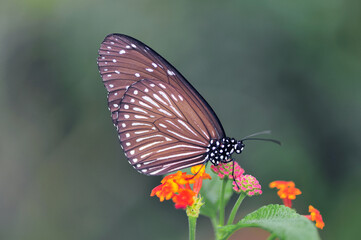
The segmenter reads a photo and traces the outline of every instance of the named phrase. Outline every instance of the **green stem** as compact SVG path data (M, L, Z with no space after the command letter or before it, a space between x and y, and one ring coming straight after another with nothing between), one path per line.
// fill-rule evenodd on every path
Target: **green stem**
M188 216L189 228L189 240L195 240L196 226L197 217Z
M212 216L210 219L213 227L215 236L219 235L218 234L218 227L217 218L216 216Z
M241 192L238 199L237 200L231 212L228 220L227 225L229 225L233 224L234 219L239 208L239 207L241 204L243 200L247 195L245 193Z
M222 182L220 198L220 202L219 217L219 225L222 226L224 225L225 211L225 200L224 198L226 187L228 180L227 178L224 178Z

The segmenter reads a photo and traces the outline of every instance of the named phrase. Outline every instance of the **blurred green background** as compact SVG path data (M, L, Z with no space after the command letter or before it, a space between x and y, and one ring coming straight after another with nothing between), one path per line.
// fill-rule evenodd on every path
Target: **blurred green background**
M275 190L268 189L268 182L275 180L293 180L303 193L293 204L299 213L306 214L308 205L312 204L322 212L326 226L320 233L323 239L359 239L361 190L359 186L361 175L361 143L360 139L361 97L361 2L356 0L300 1L233 0L227 1L176 1L162 0L122 1L17 0L0 2L0 239L16 240L21 239L187 239L187 220L184 211L175 210L172 203L160 203L158 199L149 197L150 190L159 183L161 177L147 177L136 172L127 162L121 148L107 108L106 93L96 66L97 51L106 34L117 32L130 35L148 44L176 66L215 110L229 136L238 138L270 128L273 132L272 137L282 141L282 147L264 142L248 142L244 153L236 158L245 170L258 178L265 193L260 197L245 200L239 217L265 204L280 203ZM208 219L199 218L197 236L201 239L212 239L213 233Z

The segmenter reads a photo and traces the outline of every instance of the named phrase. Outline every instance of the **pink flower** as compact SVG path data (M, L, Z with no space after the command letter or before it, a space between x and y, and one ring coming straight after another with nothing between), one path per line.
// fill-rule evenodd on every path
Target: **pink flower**
M245 171L241 168L237 162L233 161L226 163L221 163L217 166L212 165L211 168L214 172L218 174L218 176L222 179L227 176L228 176L229 179L233 179L233 177L232 173L234 172L235 179L236 178L242 175Z
M248 196L261 195L262 193L261 186L256 178L250 175L241 175L236 178L236 181L233 182L233 189L237 192L243 192L247 194Z

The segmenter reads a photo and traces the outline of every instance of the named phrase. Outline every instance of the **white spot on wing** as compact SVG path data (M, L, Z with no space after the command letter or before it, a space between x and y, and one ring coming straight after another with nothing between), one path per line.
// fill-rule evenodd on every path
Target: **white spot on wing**
M125 50L121 50L120 49L119 54L123 54L126 53Z
M178 113L178 111L175 107L171 106L172 110L180 117L183 118L183 117L180 113L179 111Z
M181 128L170 120L167 120L165 121L171 124L179 129L181 129Z
M136 134L141 134L146 133L151 131L149 130L145 130L143 131L139 131L133 132Z
M162 160L171 158L176 157L181 157L190 155L200 153L202 153L202 151L196 151L194 152L189 152L177 154L165 156L163 157L157 158L157 160Z
M173 93L172 95L171 93L171 96L174 100L178 102L178 100Z
M147 96L143 96L142 98L150 103L158 108L160 107L154 100Z
M165 105L169 105L164 101L162 101L164 100L160 98L157 94L153 94L154 99L155 98L163 104Z
M153 142L149 144L143 146L138 149L141 151L154 145L165 142L163 141L156 141L158 142Z
M143 123L134 122L133 121L132 126L153 126L151 124Z
M153 72L153 69L149 68L147 68L145 69L149 72Z
M136 111L141 112L147 114L147 112L140 108L136 107L134 107L133 110Z
M169 132L173 134L174 134L174 135L187 140L190 141L198 143L202 145L206 145L205 143L191 138L186 137L176 132L170 130L166 130Z
M176 74L172 71L171 71L168 69L167 71L168 75L172 75L171 76Z
M172 116L172 114L171 114L165 110L163 109L159 109L157 110L169 116Z
M152 64L154 68L157 68L157 64L153 62Z
M203 148L201 147L196 146L192 145L179 144L181 145L176 145L169 147L158 150L157 153L162 152L173 149L178 148L190 148L203 150Z
M139 104L148 108L152 109L152 107L145 103L141 101L139 101Z
M139 115L135 115L133 116L137 119L148 119L148 117L143 116Z
M183 126L187 128L187 130L191 132L196 136L198 136L184 121L178 119L178 122L182 124Z
M170 99L168 97L163 91L159 91L159 92L168 102L170 106L171 104Z
M154 135L153 135L141 138L136 139L136 142L141 142L141 141L156 137L161 137L165 138L165 136L158 134Z
M149 152L143 155L141 155L141 158L144 158L148 156L154 152Z
M135 73L136 78L137 77L140 77L140 74L139 73Z
M116 59L111 60L115 63L117 62Z

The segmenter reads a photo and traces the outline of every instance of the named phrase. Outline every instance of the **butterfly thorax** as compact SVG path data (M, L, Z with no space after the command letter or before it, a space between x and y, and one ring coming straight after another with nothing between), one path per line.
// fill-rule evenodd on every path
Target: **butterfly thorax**
M245 146L242 141L238 141L233 138L226 137L221 139L217 140L212 139L209 144L207 148L207 158L212 164L216 166L220 163L223 163L231 161L231 156L234 151L238 154L242 152Z

